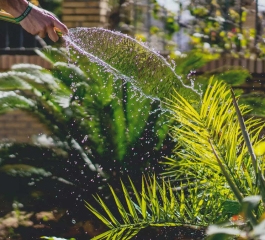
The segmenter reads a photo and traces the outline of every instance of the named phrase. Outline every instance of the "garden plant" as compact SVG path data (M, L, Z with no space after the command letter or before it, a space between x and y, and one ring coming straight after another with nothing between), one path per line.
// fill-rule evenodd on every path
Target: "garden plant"
M173 116L181 126L172 127L172 137L179 139L174 152L176 157L165 160L166 167L164 174L170 179L174 178L176 182L174 187L163 178L160 185L154 180L143 180L142 191L139 195L132 184L135 199L128 196L127 190L122 186L128 209L120 204L120 200L110 187L120 213L123 223L118 221L116 217L112 215L107 206L100 197L95 197L105 211L105 215L98 211L87 202L87 207L103 221L111 230L94 239L109 239L117 237L117 239L128 239L143 228L150 225L160 227L186 225L201 227L206 227L212 223L221 223L230 218L230 223L223 224L225 227L232 226L230 229L211 226L208 232L213 239L219 239L220 235L231 236L239 235L244 239L258 239L263 233L264 192L263 161L255 157L252 146L259 143L259 134L264 126L260 120L249 119L244 123L241 113L245 113L250 110L245 106L238 106L235 97L228 87L222 82L216 82L208 87L197 109L176 92L176 97L169 104L169 108L174 112ZM241 222L232 220L240 216ZM258 226L258 221L261 217L261 222ZM237 225L240 229L234 229Z
M261 234L265 197L262 157L256 157L253 149L262 141L261 135L264 125L263 120L248 116L251 110L247 105L238 104L239 94L232 91L228 81L231 75L237 76L240 82L247 76L247 72L229 72L222 78L221 74L212 78L187 76L195 63L202 64L202 57L192 58L186 57L183 66L169 62L146 46L125 35L101 29L89 29L77 28L70 31L70 37L65 39L67 50L48 48L39 54L52 63L54 67L49 71L35 65L24 64L15 66L8 72L0 74L0 112L4 113L18 108L29 112L39 118L51 132L48 145L40 140L36 143L20 145L8 142L1 145L0 169L2 178L17 179L23 177L26 184L31 178L40 179L36 184L46 184L48 180L54 183L54 192L64 188L75 189L80 199L85 200L85 206L110 229L93 239L130 239L148 227L177 227L172 236L178 236L178 226L186 227L201 231L201 236L210 224L222 224L224 228L213 226L206 232L213 238L220 235L239 235L246 238L258 238ZM96 202L86 198L94 192ZM240 224L232 218L236 216L240 217ZM234 229L225 229L231 224ZM75 206L83 204L80 200Z

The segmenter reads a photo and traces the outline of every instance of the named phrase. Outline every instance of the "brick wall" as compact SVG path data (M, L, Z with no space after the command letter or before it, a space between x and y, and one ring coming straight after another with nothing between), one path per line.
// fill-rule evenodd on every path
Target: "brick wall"
M20 110L15 110L10 112L0 115L0 141L6 141L7 139L18 142L30 142L33 135L38 135L44 133L48 134L48 132L44 125L40 123L38 119L32 115L27 112L24 112ZM30 56L24 55L0 55L0 71L5 71L9 70L12 65L19 63L27 63L36 64L45 68L50 68L52 65L40 57L35 55Z
M63 5L62 13L63 13L62 21L66 24L68 28L81 27L107 27L108 23L107 19L108 9L108 4L107 0L80 0L74 1L68 0L64 0Z
M0 115L0 141L4 141L8 139L23 143L25 142L29 142L31 141L33 136L36 135L44 134L48 134L49 132L43 124L39 122L39 120L34 116L28 113L21 110L15 110L9 112L2 115Z
M42 58L36 55L0 55L0 71L7 71L12 65L20 63L25 63L36 64L45 68L49 69L51 66L51 64Z

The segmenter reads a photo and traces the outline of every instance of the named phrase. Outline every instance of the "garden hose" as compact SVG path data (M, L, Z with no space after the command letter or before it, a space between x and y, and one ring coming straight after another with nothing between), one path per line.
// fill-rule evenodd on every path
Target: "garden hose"
M10 14L2 10L0 10L0 20L1 20L17 24L20 22L17 22L15 18ZM58 36L62 37L62 33L58 28L54 28L56 32L58 35Z

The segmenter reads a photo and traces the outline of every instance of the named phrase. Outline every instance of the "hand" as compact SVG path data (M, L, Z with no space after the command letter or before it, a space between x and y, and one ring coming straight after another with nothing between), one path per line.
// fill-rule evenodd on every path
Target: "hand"
M28 32L34 35L38 35L42 38L43 38L48 34L49 38L54 42L58 41L59 37L54 28L58 28L62 33L63 34L67 34L68 30L66 26L57 19L54 15L47 11L40 8L34 6L30 13L29 14L25 19L20 22L21 26Z
M59 38L54 28L58 28L63 34L67 34L68 30L66 26L62 23L51 13L36 6L34 6L28 16L20 22L21 26L28 32L34 35L39 35L43 39L47 34L53 42L58 41ZM16 18L20 16L26 9L29 3L25 0L0 0L0 9L2 9L14 16Z

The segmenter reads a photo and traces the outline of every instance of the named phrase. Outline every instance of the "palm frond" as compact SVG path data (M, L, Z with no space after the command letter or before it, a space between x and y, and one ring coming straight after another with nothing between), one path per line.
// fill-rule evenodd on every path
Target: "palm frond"
M203 193L199 190L199 185L195 185L192 189L184 190L181 184L179 189L172 186L170 182L163 179L162 180L161 184L159 184L155 176L151 177L143 177L142 182L142 190L139 194L131 179L130 182L131 186L127 188L123 182L121 182L122 192L118 195L123 195L124 198L120 198L111 186L110 187L113 199L117 209L110 209L102 199L101 197L95 196L96 201L101 207L104 213L102 213L90 204L86 202L86 207L106 225L110 230L92 239L129 239L138 233L140 230L149 226L163 227L170 226L192 226L194 225L204 227L206 224L215 220L216 216L220 215L222 207L220 201L219 202L213 199L217 195L213 194Z
M34 109L34 101L32 101L22 96L18 96L15 92L11 91L7 92L0 91L0 114L2 114L12 109L17 108L28 110L30 110Z
M63 49L47 48L42 55L49 59L55 66L49 71L32 64L19 64L12 67L11 71L0 75L0 87L3 92L11 91L14 96L5 99L5 103L0 106L0 113L17 108L29 110L40 120L53 135L54 139L66 143L71 151L78 152L78 160L83 161L94 169L99 169L90 162L97 162L97 166L102 166L101 173L106 171L110 177L115 172L123 173L120 169L127 172L131 170L131 176L140 174L145 167L149 167L152 161L157 162L162 150L164 155L169 148L161 149L165 141L170 141L168 135L168 127L164 123L167 117L161 114L160 101L148 98L142 94L128 81L120 74L114 74L96 61L80 56L71 52L66 56ZM139 168L132 169L128 166L130 162L139 163ZM27 106L17 101L19 99L27 100L32 104ZM16 105L11 102L16 99ZM144 157L148 161L143 161ZM114 158L115 163L113 168Z
M227 85L221 82L210 83L204 94L198 109L196 109L178 93L176 92L172 100L169 101L168 106L171 110L173 114L173 118L181 125L172 129L172 138L179 140L175 150L176 158L167 158L164 163L168 166L166 174L171 175L180 176L185 172L188 176L203 180L214 181L218 175L229 178L239 192L244 194L239 198L250 195L257 195L259 191L256 184L256 178L255 169L252 165L251 158L248 151L248 144L254 145L259 142L260 133L265 124L260 120L250 118L245 121L245 129L250 135L250 142L246 144L240 127L240 123L237 118L237 112L240 111L243 116L251 110L243 105L239 105L237 110L233 105L233 101L230 90ZM192 171L188 174L188 169ZM225 185L220 182L222 187Z

